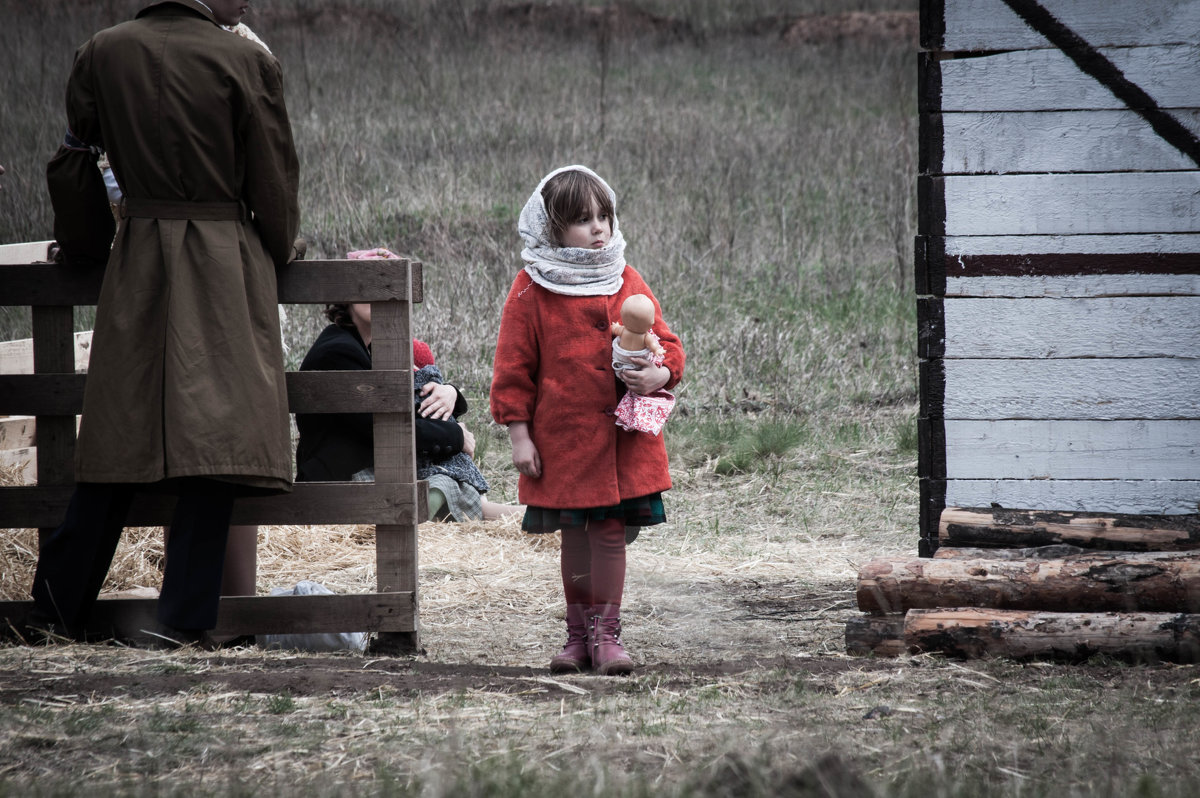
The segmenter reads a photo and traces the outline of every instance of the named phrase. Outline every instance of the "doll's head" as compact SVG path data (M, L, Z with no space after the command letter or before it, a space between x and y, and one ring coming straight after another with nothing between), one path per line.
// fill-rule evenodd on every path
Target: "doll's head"
M655 313L652 301L645 294L633 294L624 301L621 308L621 324L628 331L639 334L645 334L653 326Z
M582 219L595 215L608 221L608 236L611 236L615 210L612 198L607 187L592 175L576 169L568 169L557 174L546 181L541 191L548 218L551 236L556 246L575 246L579 244L565 241L569 229Z

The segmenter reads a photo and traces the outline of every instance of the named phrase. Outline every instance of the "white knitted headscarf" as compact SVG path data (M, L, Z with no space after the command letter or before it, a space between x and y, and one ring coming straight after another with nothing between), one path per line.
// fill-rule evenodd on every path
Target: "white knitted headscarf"
M612 234L609 243L601 249L593 249L557 246L553 240L549 217L542 195L543 186L554 176L566 171L580 171L596 179L606 190L615 209L616 203L615 193L605 181L585 166L573 165L556 169L544 177L526 203L520 215L518 228L525 245L521 255L526 264L525 270L536 283L555 293L573 296L609 296L619 291L623 283L625 241L619 229L615 212L611 220Z

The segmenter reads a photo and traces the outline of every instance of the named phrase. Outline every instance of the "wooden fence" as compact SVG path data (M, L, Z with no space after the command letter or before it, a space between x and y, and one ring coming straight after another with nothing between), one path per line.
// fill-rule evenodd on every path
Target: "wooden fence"
M300 261L278 270L279 302L286 304L371 303L373 370L346 372L290 372L286 375L289 410L293 413L374 413L374 483L298 483L289 495L237 499L232 524L371 524L376 530L377 593L353 595L221 598L216 635L375 632L373 649L387 654L419 650L416 532L423 497L415 472L411 328L411 304L421 300L421 264L407 259ZM37 262L14 263L10 247L8 265L0 266L0 304L32 307L34 374L0 374L0 415L35 417L37 485L0 487L0 528L38 528L44 534L61 523L73 489L73 463L77 415L81 412L85 374L77 373L73 307L97 304L103 271ZM154 600L126 599L98 602L88 634L134 637L157 628ZM140 493L127 520L130 526L157 526L170 523L173 498ZM0 623L20 623L32 606L32 602L0 602ZM46 257L43 253L22 251L31 261Z

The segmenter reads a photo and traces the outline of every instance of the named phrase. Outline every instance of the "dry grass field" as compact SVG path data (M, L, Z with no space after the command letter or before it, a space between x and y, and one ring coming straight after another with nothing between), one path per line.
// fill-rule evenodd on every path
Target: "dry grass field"
M509 796L1055 796L1192 796L1200 793L1200 756L1194 744L1200 668L1156 664L951 661L935 657L853 658L843 652L857 566L876 556L917 553L915 325L910 252L914 226L916 3L912 0L802 0L583 2L255 0L250 24L282 59L304 172L304 233L318 257L382 245L424 261L426 299L416 312L417 329L474 405L468 416L495 499L516 499L506 435L485 419L498 310L517 263L516 213L541 174L565 162L591 163L617 190L630 261L644 273L689 352L688 373L667 431L675 487L667 497L668 525L647 531L629 549L625 640L639 667L631 677L551 676L544 665L563 641L556 539L524 536L515 521L420 526L421 654L407 659L240 648L162 652L108 645L0 646L0 796L116 795ZM0 0L0 49L11 69L0 70L0 242L48 239L51 219L40 176L61 132L61 92L73 46L138 5L124 0ZM374 589L372 531L358 527L263 527L259 534L259 592L311 578L341 593ZM163 555L159 530L129 530L105 590L155 589ZM37 543L33 530L0 531L0 599L26 596ZM289 357L297 360L321 326L314 308L289 307ZM28 314L0 309L0 339L28 335Z

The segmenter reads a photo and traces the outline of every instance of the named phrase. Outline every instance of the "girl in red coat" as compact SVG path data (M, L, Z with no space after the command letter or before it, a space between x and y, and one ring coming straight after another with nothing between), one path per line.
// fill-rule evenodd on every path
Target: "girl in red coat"
M601 674L628 674L634 665L620 643L620 607L624 589L626 531L666 521L661 494L671 487L663 436L621 429L614 418L618 403L627 390L643 395L674 386L682 377L685 358L681 344L662 319L661 307L639 274L624 259L625 243L615 216L615 192L586 166L567 166L546 175L526 203L519 220L525 266L514 281L504 306L496 352L490 402L493 418L509 428L521 504L528 505L522 528L535 534L562 530L561 569L566 602L567 644L549 663L555 673L593 668ZM612 371L612 327L626 298L637 293L648 295L654 304L654 331L666 353L661 366L643 357L638 368Z

